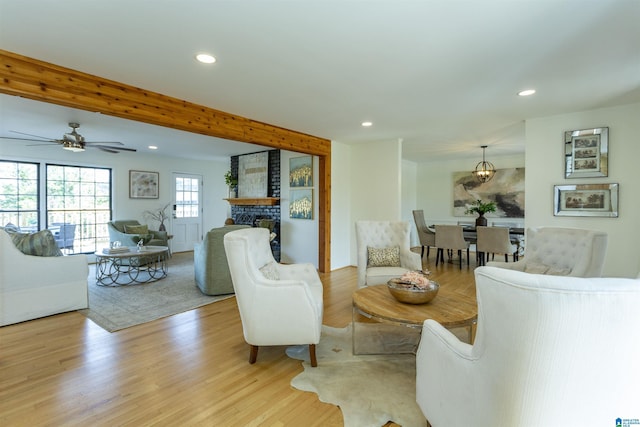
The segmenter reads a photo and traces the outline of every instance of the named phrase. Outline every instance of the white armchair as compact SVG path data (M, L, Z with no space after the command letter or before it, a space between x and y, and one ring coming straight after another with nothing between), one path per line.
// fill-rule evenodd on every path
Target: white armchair
M478 267L475 271L478 305L478 326L474 345L462 343L450 332L433 320L425 321L416 358L416 400L432 426L520 427L555 426L597 426L614 425L615 418L638 414L638 385L640 381L640 315L640 280L616 278L580 278L530 274L492 267Z
M421 255L411 251L410 244L410 224L406 222L378 221L356 221L358 287L386 284L390 279L400 277L406 272L412 270L422 270ZM372 266L369 257L369 248L376 249L386 249L399 247L399 262L381 266Z
M602 273L608 238L605 232L573 228L547 227L527 228L526 241L526 246L524 258L514 263L490 262L486 265L537 274L543 274L578 277L599 277Z
M277 263L273 257L269 241L270 235L269 229L260 227L242 229L225 234L224 245L241 318L245 341L251 346L249 362L253 364L256 360L259 346L284 345L308 345L312 367L317 365L315 345L319 343L323 316L323 286L315 267L311 263L286 265Z

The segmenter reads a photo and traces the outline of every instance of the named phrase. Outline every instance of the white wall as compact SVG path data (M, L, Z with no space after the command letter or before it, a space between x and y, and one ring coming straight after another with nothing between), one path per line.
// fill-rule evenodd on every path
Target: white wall
M402 198L401 219L410 223L411 225L411 246L419 246L419 240L413 217L412 211L417 209L417 200L418 188L417 173L418 167L417 163L405 160L402 160L402 171L401 184L402 188L401 193Z
M351 239L350 249L351 257L350 265L356 265L355 222L359 220L401 220L401 173L402 167L401 152L402 142L394 141L370 142L351 146L351 214L349 228Z
M280 150L281 196L280 204L281 208L281 226L280 230L281 254L281 263L311 263L318 269L319 240L318 211L319 213L318 198L318 166L319 158L313 155L313 200L314 210L312 220L292 219L289 216L290 193L289 180L289 159L308 155L295 152Z
M640 255L637 249L640 238L640 229L638 222L640 207L640 194L638 175L638 169L640 157L640 144L637 139L640 134L640 103L626 106L602 109L528 120L526 124L526 162L525 195L527 227L548 226L574 227L605 231L609 234L609 240L603 275L608 276L635 277L640 271ZM609 127L609 176L600 178L564 179L564 152L563 135L565 131L592 128L596 127ZM619 183L619 218L587 217L554 217L553 212L553 185L591 184L598 183Z
M352 169L351 165L352 153L352 147L338 142L332 142L331 171L332 182L331 187L331 240L330 244L331 256L330 269L333 270L351 265L351 233L353 228L351 224L352 206L352 187L350 183L352 182Z

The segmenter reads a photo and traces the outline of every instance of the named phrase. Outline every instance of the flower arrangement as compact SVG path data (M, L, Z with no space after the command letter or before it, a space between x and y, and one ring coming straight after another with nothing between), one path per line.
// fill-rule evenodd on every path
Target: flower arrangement
M160 223L159 228L160 231L167 231L163 221L168 220L169 216L166 212L166 209L170 206L171 202L169 202L162 207L154 210L148 210L143 212L144 216L159 222Z
M403 274L400 278L398 285L409 285L413 288L420 289L425 289L429 286L430 282L428 278L430 271L409 271Z
M495 212L497 208L495 201L491 201L484 203L478 198L465 212L465 214L477 213L481 216L489 212Z

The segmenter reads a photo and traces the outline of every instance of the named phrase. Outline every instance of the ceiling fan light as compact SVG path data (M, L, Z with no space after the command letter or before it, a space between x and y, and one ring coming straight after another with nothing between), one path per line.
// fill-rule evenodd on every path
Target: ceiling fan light
M74 152L81 152L85 150L84 146L81 143L73 141L64 141L63 145L63 149L65 149Z

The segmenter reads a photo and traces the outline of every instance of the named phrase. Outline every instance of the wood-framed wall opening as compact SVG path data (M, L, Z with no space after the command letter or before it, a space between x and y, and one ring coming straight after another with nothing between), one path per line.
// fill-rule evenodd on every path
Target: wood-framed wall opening
M0 92L6 94L127 119L204 135L319 156L319 228L318 267L321 272L330 272L331 190L331 140L317 137L271 125L142 89L6 51L0 49L0 58L2 62Z

